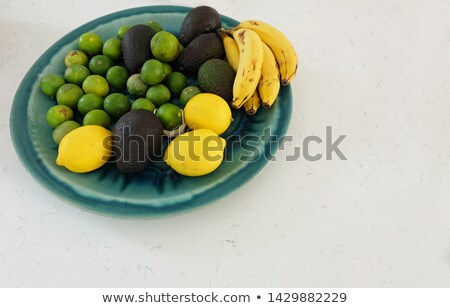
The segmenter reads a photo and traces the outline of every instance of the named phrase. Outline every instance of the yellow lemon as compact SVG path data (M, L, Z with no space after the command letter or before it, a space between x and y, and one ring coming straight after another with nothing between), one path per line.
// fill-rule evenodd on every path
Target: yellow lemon
M231 110L227 102L219 96L211 93L200 93L191 98L184 109L185 122L190 129L200 129L205 128L213 131L219 135L226 131L232 120Z
M187 132L175 138L167 147L164 157L164 161L176 171L182 175L191 176L200 176L208 174L217 169L223 160L223 153L226 143L224 139L220 137L214 132L208 129L198 129L196 130Z
M103 127L98 125L86 125L75 129L63 137L59 145L58 154L56 161L57 165L63 166L72 172L81 173L89 172L99 168L105 164L112 154L111 147L111 143L112 133Z

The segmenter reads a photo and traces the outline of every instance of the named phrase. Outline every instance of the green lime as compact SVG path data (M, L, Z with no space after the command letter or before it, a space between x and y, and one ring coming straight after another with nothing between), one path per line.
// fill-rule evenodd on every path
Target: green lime
M65 84L65 82L64 78L58 75L54 74L49 74L42 78L40 84L42 92L47 95L54 98L58 90L61 86Z
M118 90L122 90L127 88L126 87L127 80L129 76L128 71L122 66L114 66L110 68L109 68L106 74L106 78L109 84L114 88Z
M172 73L172 68L170 64L166 63L162 63L163 67L164 73L163 81L166 80L169 74Z
M83 115L87 114L89 111L97 109L101 109L103 105L103 98L97 94L93 93L88 93L84 95L78 100L77 107L79 112Z
M141 79L146 83L149 85L154 85L159 83L163 80L164 76L164 70L163 66L161 62L155 59L151 59L146 61L143 65L141 69Z
M90 71L85 66L78 64L74 64L66 68L64 76L67 82L72 83L78 85L82 85L83 81L90 75Z
M63 138L63 137L73 130L81 126L78 122L71 120L69 120L62 123L55 128L52 134L53 139L58 145Z
M89 111L84 117L83 120L83 125L98 125L108 129L110 125L111 121L111 119L108 113L103 110L99 109Z
M120 60L122 56L122 44L120 39L116 38L111 38L107 40L106 40L104 44L102 49L102 53L107 56L116 61Z
M128 91L133 97L137 98L146 96L146 93L149 87L141 78L141 74L136 74L132 75L128 78L126 86Z
M85 53L90 56L101 54L103 42L102 40L97 34L93 33L84 33L79 37L78 42L78 48Z
M121 40L122 40L122 39L125 34L131 27L130 25L124 25L120 27L118 31L117 38Z
M149 21L147 24L156 32L164 31L163 30L163 29L159 23L155 21Z
M177 57L179 53L179 43L177 37L171 33L166 31L160 31L155 34L152 38L150 43L151 51L155 58L163 62L170 62L174 61Z
M131 108L132 110L139 109L144 109L148 110L152 112L155 110L155 106L149 99L145 98L139 98L133 102Z
M178 72L173 72L168 75L166 82L165 82L172 94L177 95L177 96L181 94L182 90L188 85L188 80L182 73Z
M82 89L83 89L85 93L94 93L102 97L104 97L108 94L109 90L109 85L106 79L103 77L99 75L89 75L84 81L82 85Z
M184 106L186 106L187 102L194 96L203 92L201 90L199 87L195 86L189 86L185 88L184 88L180 95L180 103Z
M151 86L148 90L145 97L155 104L155 106L160 106L170 101L171 95L170 91L166 86L162 84L158 84L158 85Z
M59 104L68 106L73 109L76 108L79 99L84 95L83 91L78 85L72 84L65 84L59 88L56 95L56 99L58 103Z
M181 109L177 106L171 103L166 103L159 107L156 112L156 116L158 117L162 124L164 129L167 130L172 130L178 127L182 124L182 113Z
M113 60L109 57L105 55L97 55L93 57L92 57L90 61L89 62L89 69L93 75L94 74L105 76L109 68L111 68L114 64Z
M179 53L181 53L184 49L185 48L180 42L179 44Z
M89 61L88 57L83 51L79 50L71 50L65 57L64 62L66 67L69 67L74 64L78 64L80 65L87 66Z
M69 120L73 119L73 112L71 108L65 105L55 105L48 110L46 114L46 120L49 125L54 128L58 126L62 123Z
M119 93L112 93L105 98L103 106L105 111L112 117L115 119L119 119L119 118L130 110L131 106L131 104L127 96L123 94Z

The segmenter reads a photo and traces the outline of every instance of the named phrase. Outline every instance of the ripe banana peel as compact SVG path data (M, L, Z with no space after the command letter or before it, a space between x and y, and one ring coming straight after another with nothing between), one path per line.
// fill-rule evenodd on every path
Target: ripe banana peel
M258 34L262 41L268 45L272 51L278 64L281 77L281 81L283 85L288 85L296 75L298 63L297 55L294 48L285 35L273 26L261 21L253 20L242 21L238 26L233 28L233 30L244 29L252 30Z
M231 37L222 29L219 33L220 33L221 38L222 38L226 56L228 62L234 71L237 72L239 64L239 49L235 40Z
M257 88L261 75L261 70L263 62L263 48L261 39L256 32L246 29L239 29L235 30L229 30L235 40L239 50L239 63L233 87L233 97L232 106L237 109L241 107L247 99L251 97Z
M243 106L244 106L246 113L250 115L254 115L257 111L259 107L261 104L261 100L258 93L258 90L255 90L253 94L249 99L245 101Z
M261 71L261 77L258 86L259 95L262 101L262 105L266 108L270 108L275 101L278 95L280 88L280 75L277 63L274 55L269 47L264 43L263 44L264 59Z

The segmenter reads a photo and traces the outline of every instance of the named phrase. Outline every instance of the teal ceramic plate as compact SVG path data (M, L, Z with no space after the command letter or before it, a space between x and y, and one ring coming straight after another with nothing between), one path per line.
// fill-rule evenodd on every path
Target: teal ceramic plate
M65 67L63 59L67 52L76 48L77 38L83 33L92 31L98 34L104 39L115 36L120 26L127 24L133 25L153 20L159 22L165 30L177 34L184 18L191 8L175 6L150 6L130 9L107 15L92 21L74 30L58 41L45 52L31 68L24 78L17 91L12 108L10 121L12 138L19 157L32 176L48 189L68 202L86 210L108 215L127 217L149 217L173 213L190 209L213 202L238 189L260 172L277 151L279 142L286 132L291 117L292 99L290 87L282 87L277 103L270 109L260 109L255 116L248 116L241 110L233 111L234 122L223 136L228 141L225 153L225 160L215 172L202 177L192 178L179 175L162 162L156 162L143 173L133 176L124 176L117 171L114 164L108 164L93 172L86 174L76 174L56 165L57 147L52 138L52 129L46 124L45 113L55 102L40 91L39 80L48 73L57 73L63 75ZM238 24L236 20L223 16L222 20L225 27L230 27Z

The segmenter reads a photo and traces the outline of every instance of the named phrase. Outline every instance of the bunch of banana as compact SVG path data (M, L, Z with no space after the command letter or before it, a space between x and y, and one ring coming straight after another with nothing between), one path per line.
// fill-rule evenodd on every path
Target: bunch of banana
M236 72L236 76L233 88L233 98L232 105L235 109L243 106L248 114L255 114L261 104L266 108L270 108L276 100L280 89L280 83L287 86L296 74L298 61L295 50L289 40L278 30L269 24L260 21L250 20L241 23L237 26L228 30L221 29L220 34L223 40L226 56L229 63Z

